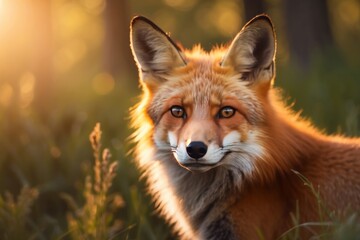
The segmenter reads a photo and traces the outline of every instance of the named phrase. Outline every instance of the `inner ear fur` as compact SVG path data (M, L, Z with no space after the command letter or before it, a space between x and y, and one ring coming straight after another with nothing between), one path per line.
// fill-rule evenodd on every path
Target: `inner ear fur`
M236 71L241 74L241 78L252 83L259 82L270 82L274 78L275 70L276 37L271 19L266 15L258 15L248 22L236 36L230 45L228 51L221 62L221 66L226 67L232 67Z
M142 16L137 16L132 19L130 29L130 39L132 52L137 63L140 72L162 73L166 73L174 68L187 65L182 55L180 49L168 35L155 24L148 19Z

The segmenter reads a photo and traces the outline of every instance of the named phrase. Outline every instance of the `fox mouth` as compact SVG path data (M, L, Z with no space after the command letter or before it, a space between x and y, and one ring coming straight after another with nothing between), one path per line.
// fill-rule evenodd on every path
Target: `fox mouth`
M197 163L188 163L180 164L183 166L189 168L195 168L208 167L212 167L216 165L217 165L217 163L211 164L205 163L201 163L195 162Z
M180 166L192 172L198 173L205 172L219 165L219 163L220 162L224 159L222 158L219 162L213 163L209 163L203 162L205 160L194 160L194 162L182 163L178 162Z
M183 154L183 151L178 151L180 150L176 147L171 146L171 149L174 156L179 166L189 171L194 172L205 172L218 166L222 164L223 160L227 158L227 157L231 152L230 150L224 151L223 150L225 149L221 148L220 149L215 151L215 154L202 158L192 158Z
M179 163L180 166L191 172L196 173L202 173L207 171L211 169L216 166L216 164L212 164L198 163L191 163L183 164Z

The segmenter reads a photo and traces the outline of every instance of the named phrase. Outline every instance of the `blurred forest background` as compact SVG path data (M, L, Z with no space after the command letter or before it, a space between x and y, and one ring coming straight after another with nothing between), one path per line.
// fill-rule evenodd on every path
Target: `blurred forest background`
M168 227L154 214L154 207L144 190L144 186L128 152L131 147L126 138L132 133L128 126L128 109L136 103L139 94L137 72L129 47L129 22L134 15L143 15L151 19L188 49L198 42L208 51L214 44L227 44L248 20L260 13L267 13L272 17L277 33L278 41L276 85L284 89L284 98L297 110L303 109L302 115L311 118L316 125L330 133L340 133L350 136L360 135L360 0L185 0L148 0L140 1L118 0L0 0L0 239L171 239ZM103 133L101 139L98 127L89 142L89 135L97 122L101 123ZM101 156L102 146L109 148L112 156L107 151ZM118 165L114 173L115 166L111 161L116 161Z

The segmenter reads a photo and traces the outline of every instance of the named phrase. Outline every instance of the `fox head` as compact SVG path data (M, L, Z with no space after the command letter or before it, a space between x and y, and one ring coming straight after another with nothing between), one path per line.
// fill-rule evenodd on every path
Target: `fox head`
M144 91L144 96L133 116L140 125L147 125L141 130L147 132L137 138L147 134L158 152L172 154L175 158L170 158L184 168L193 172L205 172L219 166L240 169L245 173L249 173L256 167L255 162L265 154L261 138L265 112L264 106L275 75L275 63L276 41L272 23L267 15L259 15L248 22L235 37L229 46L215 49L208 53L204 52L200 47L196 47L192 50L183 50L163 31L151 21L141 16L133 18L131 25L131 48L139 70L140 82Z

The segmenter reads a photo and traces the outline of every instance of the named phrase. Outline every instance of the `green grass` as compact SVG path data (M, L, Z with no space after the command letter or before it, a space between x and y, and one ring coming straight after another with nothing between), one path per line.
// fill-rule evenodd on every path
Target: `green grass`
M318 206L319 221L315 222L311 222L299 223L300 213L301 209L298 208L295 214L292 215L294 226L282 234L278 239L285 240L294 240L301 239L300 234L300 229L304 229L308 232L312 234L311 239L325 240L329 239L344 240L354 240L359 239L360 234L359 213L353 213L347 214L347 217L343 218L339 218L343 213L338 213L334 211L329 211L324 200L321 196L317 188L303 175L297 171L293 170L294 174L298 176L311 193L315 196Z
M117 77L115 89L107 95L96 95L91 88L89 80L98 71L92 67L90 72L79 71L73 76L66 76L67 80L56 82L51 108L45 119L31 104L27 109L14 106L0 107L0 192L0 239L111 239L172 239L169 228L156 214L152 203L145 190L144 182L139 180L139 174L132 160L132 156L127 154L132 146L126 141L131 132L128 127L128 110L136 101L135 97L139 92L130 81L137 81L136 76ZM330 59L314 61L308 73L290 66L279 66L276 85L284 88L284 95L288 101L293 103L296 110L304 109L301 115L311 117L316 125L332 133L340 132L350 136L360 135L360 68L337 63ZM353 215L344 221L333 221L330 233L333 239L357 239L352 234L359 234L359 226L355 224L359 216ZM89 144L89 135L98 121L102 125L101 145ZM107 147L113 156L105 155L105 164L101 146ZM289 231L288 239L297 239L297 229ZM99 187L101 180L109 184L103 188ZM111 162L117 162L116 171ZM296 213L294 213L294 223L296 226ZM328 239L320 236L314 239Z
M120 194L115 194L110 195L109 192L111 186L116 175L117 161L110 162L111 158L111 152L107 149L102 150L101 141L101 133L100 124L97 123L93 131L90 135L90 140L94 155L94 165L90 174L86 175L83 192L83 197L85 201L83 206L79 207L71 196L67 195L63 195L68 202L72 209L72 212L67 214L68 227L70 236L74 239L95 239L114 239L122 228L122 223L120 219L115 219L114 213L125 204Z
M53 108L48 114L48 119L42 119L32 105L28 109L14 108L0 108L0 152L0 194L5 202L10 194L16 199L22 197L20 190L25 187L37 190L38 196L32 202L23 227L26 231L17 231L18 237L8 237L11 230L0 223L0 239L78 239L79 233L74 232L72 223L77 222L81 225L86 223L81 222L81 209L85 206L90 204L88 199L85 195L94 190L89 189L90 181L88 177L96 163L94 159L92 146L89 141L89 135L97 122L101 122L103 131L102 144L112 151L112 157L117 163L116 175L112 181L112 186L108 191L108 196L121 196L124 203L123 207L113 212L113 221L121 221L121 229L114 236L105 239L166 239L169 235L169 231L163 221L154 214L154 208L144 189L144 182L139 180L139 174L131 157L127 153L131 147L126 140L130 134L127 121L129 107L135 103L134 99L137 92L123 83L117 85L111 94L103 96L96 95L88 85L87 77L73 84L76 91L69 92L68 83L57 82L53 103ZM69 216L73 218L71 225ZM0 214L1 221L5 221ZM1 204L1 210L5 207Z
M31 188L24 186L19 194L15 200L14 196L8 192L3 195L5 196L0 196L0 230L2 239L20 239L26 235L30 239L36 238L38 234L38 230L32 220L29 216L33 204L37 199L39 193L37 189Z

